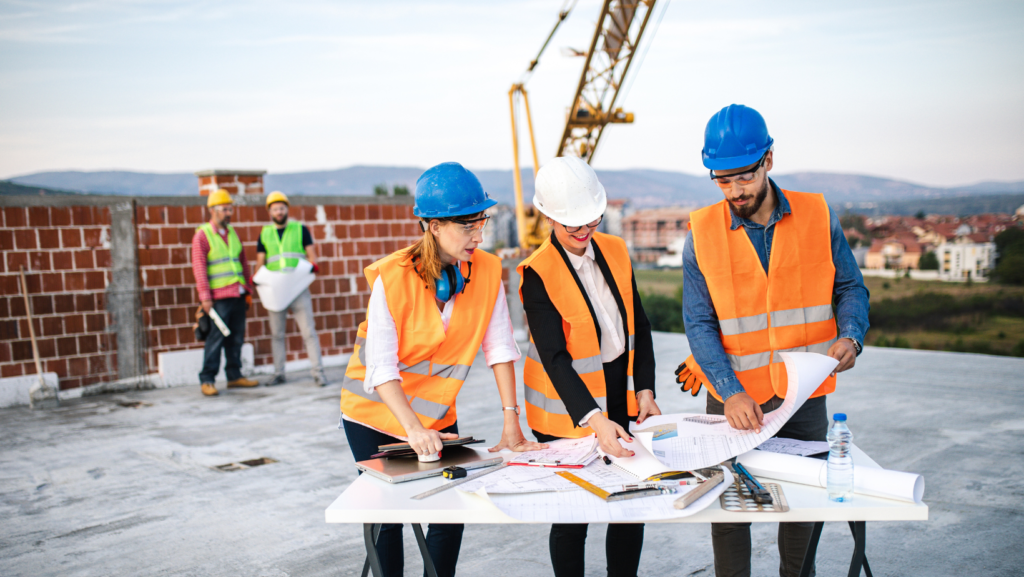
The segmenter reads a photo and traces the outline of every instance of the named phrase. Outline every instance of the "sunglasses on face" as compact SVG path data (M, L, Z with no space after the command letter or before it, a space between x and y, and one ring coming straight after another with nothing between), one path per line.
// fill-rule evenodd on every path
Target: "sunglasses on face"
M479 232L482 232L491 216L486 215L479 218L469 220L457 219L452 219L450 221L460 225L459 229L465 236L472 236Z
M749 184L754 181L756 174L764 164L767 154L766 152L758 162L749 170L742 173L725 176L715 175L714 170L710 171L710 178L723 188L727 185L734 183L734 182L743 185Z

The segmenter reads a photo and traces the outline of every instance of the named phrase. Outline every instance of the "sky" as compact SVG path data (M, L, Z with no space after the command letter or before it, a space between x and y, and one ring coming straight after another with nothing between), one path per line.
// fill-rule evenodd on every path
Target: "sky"
M361 165L426 166L453 160L472 168L504 169L513 166L507 91L522 73L554 23L563 0L434 1L430 0L323 1L0 0L0 179L45 170L127 170L177 172L214 168L248 168L290 172ZM592 163L599 169L648 168L703 174L700 155L706 121L723 106L739 102L761 111L776 142L775 171L829 171L890 177L932 186L952 186L990 180L1024 180L1024 3L1019 0L808 2L657 0L641 60L620 104L636 115L635 124L609 126ZM600 0L580 0L527 83L541 163L553 156L584 60L563 55L564 48L586 49L600 10Z

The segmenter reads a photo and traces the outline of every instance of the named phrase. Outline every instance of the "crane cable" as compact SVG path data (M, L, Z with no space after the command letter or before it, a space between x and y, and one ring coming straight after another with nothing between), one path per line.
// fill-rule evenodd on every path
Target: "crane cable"
M648 39L638 62L632 69L626 84L617 100L616 104L623 105L632 87L651 45L671 2L671 0L665 0L664 7L661 11L650 34L646 35Z

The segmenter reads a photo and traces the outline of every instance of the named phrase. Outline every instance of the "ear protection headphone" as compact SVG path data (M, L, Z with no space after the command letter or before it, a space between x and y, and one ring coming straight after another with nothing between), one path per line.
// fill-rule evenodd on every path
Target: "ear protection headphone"
M441 271L441 277L435 280L435 297L443 302L447 302L456 295L462 293L471 280L472 262L467 262L468 270L468 276L464 277L461 272L461 268L451 264L444 266ZM414 265L415 270L418 272L418 266Z

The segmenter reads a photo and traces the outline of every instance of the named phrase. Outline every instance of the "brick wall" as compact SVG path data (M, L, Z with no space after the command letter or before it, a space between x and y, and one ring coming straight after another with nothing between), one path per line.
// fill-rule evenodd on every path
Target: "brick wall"
M0 269L0 377L36 374L19 277L19 265L24 267L33 315L34 328L44 371L58 373L62 388L74 388L117 378L116 345L109 330L110 318L106 311L106 289L110 279L111 258L109 248L110 210L101 206L6 206L1 209L0 246L3 256Z
M0 197L4 221L0 234L0 247L4 254L0 274L0 377L35 374L18 281L18 264L25 265L44 370L58 373L62 390L118 379L116 327L107 309L107 292L111 291L110 208L114 203L135 202L134 226L138 261L138 305L141 310L144 372L156 372L158 353L200 347L190 329L198 303L190 261L190 243L196 227L210 218L203 198L194 198L28 197ZM318 277L312 286L314 313L323 355L350 353L358 323L363 319L369 292L361 270L373 261L413 242L418 236L410 198L297 197L292 199L291 217L308 225L320 252ZM255 264L255 246L260 230L268 220L260 195L245 196L256 205L238 205L232 222L251 262ZM255 365L272 364L269 326L266 312L256 299L249 315L246 341L255 345ZM287 328L289 361L305 357L299 330L291 318ZM92 206L46 206L88 201Z

